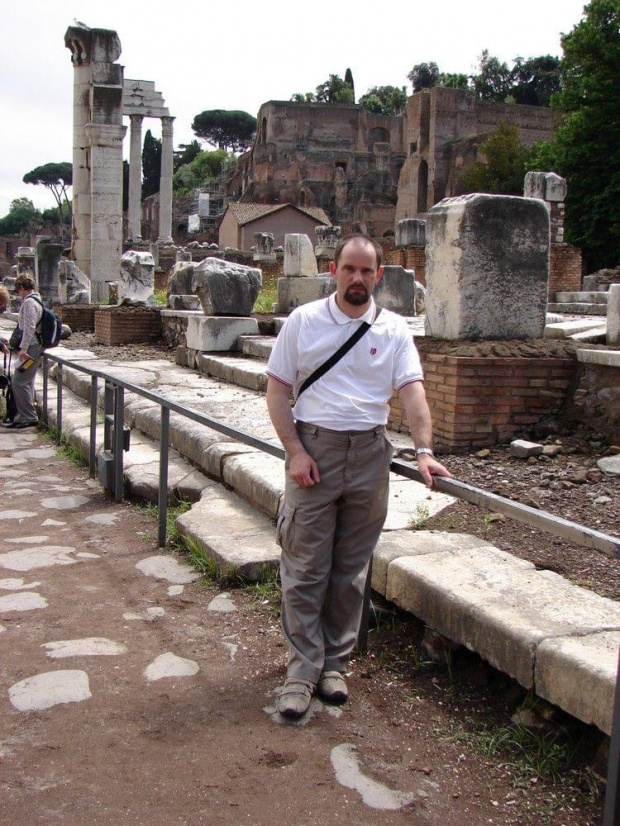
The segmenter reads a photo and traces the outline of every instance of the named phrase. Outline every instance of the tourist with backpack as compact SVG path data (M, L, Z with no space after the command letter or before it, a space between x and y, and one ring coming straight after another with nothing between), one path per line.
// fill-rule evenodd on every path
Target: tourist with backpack
M34 383L42 349L37 331L42 319L44 309L39 295L35 290L35 280L30 274L21 274L15 280L15 291L22 301L18 317L18 335L13 339L16 343L18 365L12 376L12 389L17 411L14 420L4 424L5 428L20 429L38 426L38 418L34 403Z

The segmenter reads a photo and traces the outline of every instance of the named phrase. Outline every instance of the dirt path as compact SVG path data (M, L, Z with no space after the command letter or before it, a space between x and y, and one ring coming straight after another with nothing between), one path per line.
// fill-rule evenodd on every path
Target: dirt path
M3 498L0 534L0 823L15 826L30 824L196 824L376 824L400 826L562 823L571 826L595 823L591 810L565 807L553 822L541 818L550 791L516 793L504 766L476 756L449 734L460 707L445 700L441 680L419 691L380 661L380 649L353 665L350 703L339 711L316 702L304 725L285 725L274 712L275 689L283 678L285 654L277 622L251 591L236 589L227 596L192 579L192 571L155 547L155 518L134 506L112 504L85 472L57 456L51 444L37 433L0 431L0 476ZM163 562L169 570L156 578L147 572Z

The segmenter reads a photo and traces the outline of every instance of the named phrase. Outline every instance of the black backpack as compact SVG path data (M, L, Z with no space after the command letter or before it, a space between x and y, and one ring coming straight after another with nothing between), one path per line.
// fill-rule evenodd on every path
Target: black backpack
M37 338L40 344L44 349L57 346L61 339L62 329L62 322L58 315L48 308L35 296L32 295L27 297L33 298L43 309L42 315L36 330Z

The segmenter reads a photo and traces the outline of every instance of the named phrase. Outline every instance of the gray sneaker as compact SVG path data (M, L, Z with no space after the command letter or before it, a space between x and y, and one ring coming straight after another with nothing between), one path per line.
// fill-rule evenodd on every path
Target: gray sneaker
M292 719L299 719L306 713L310 705L314 689L314 684L294 678L290 678L286 680L277 701L277 709L279 713L285 717Z
M348 689L343 674L336 671L324 671L321 675L318 684L318 692L322 699L335 704L343 704L348 698Z

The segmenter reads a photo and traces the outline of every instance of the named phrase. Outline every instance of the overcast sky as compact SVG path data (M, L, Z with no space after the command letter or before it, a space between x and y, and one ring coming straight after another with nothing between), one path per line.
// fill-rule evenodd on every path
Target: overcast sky
M213 3L206 0L32 0L2 3L3 45L0 56L0 217L7 213L12 199L27 196L41 209L55 204L45 188L22 184L23 174L47 162L71 161L73 68L64 41L65 30L76 18L91 27L115 29L120 37L125 78L153 80L171 112L176 118L174 146L193 140L192 117L208 108L244 109L254 115L265 100L288 100L293 93L311 91L332 73L342 75L351 67L358 97L374 85L404 85L412 92L406 76L416 63L436 61L441 71L472 73L483 49L509 63L517 56L561 55L560 33L568 33L581 18L584 0L520 0L506 4L496 0L428 0L334 0L330 3L298 4L289 0L239 0ZM146 120L144 128L160 136L159 120Z

